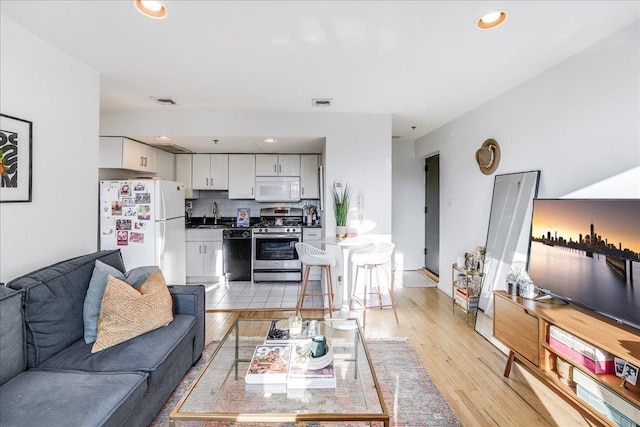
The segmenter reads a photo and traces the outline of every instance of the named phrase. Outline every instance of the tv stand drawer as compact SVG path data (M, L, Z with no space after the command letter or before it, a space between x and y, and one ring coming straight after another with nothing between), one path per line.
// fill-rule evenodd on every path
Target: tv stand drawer
M494 337L536 366L539 366L539 317L530 314L524 307L504 298L497 293L494 298Z

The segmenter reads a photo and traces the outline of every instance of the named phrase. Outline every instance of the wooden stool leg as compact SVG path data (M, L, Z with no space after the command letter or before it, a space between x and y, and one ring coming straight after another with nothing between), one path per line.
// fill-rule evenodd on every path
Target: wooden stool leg
M296 309L296 315L300 315L303 306L308 280L309 275L311 266L307 265L305 269L305 272L303 277L303 281L301 287L300 294Z
M350 296L349 305L350 312L353 308L354 296L355 298L357 287L358 272L361 266L357 265L356 266L355 275L354 280L352 284L352 288Z
M329 314L331 318L334 310L334 294L332 276L332 271L331 266L327 265L326 267L325 265L325 271L327 278L327 289L329 308L330 313Z
M379 272L379 267L380 266L376 265L372 268L374 268L376 273L377 293L380 308L381 310L383 306L381 288L381 282Z

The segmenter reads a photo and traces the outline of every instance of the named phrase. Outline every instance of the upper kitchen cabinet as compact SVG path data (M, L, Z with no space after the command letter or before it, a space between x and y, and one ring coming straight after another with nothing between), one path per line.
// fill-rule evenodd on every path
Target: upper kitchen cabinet
M99 168L125 169L135 171L157 173L157 149L155 148L124 137L100 137L99 152Z
M300 155L256 154L256 176L300 176L300 171L301 167L300 162Z
M156 177L160 179L172 181L176 180L175 177L175 155L166 151L157 148L157 173Z
M320 199L319 188L319 155L300 155L300 175L301 199Z
M229 190L229 154L193 154L192 179L193 190Z
M192 179L192 154L177 154L175 161L175 171L176 181L181 182L185 185L185 199L199 198L199 191L193 190Z
M255 199L255 187L256 165L256 155L250 154L230 154L229 159L229 199Z

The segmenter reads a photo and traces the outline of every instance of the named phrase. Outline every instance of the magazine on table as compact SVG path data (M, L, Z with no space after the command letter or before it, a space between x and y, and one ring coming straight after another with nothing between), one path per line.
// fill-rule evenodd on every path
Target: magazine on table
M288 345L258 345L254 351L249 367L245 376L245 382L248 384L268 384L287 383L287 379L291 354L291 347Z
M307 369L305 363L295 362L294 358L291 363L287 383L288 389L315 388L336 388L337 383L333 361L323 368L317 369Z

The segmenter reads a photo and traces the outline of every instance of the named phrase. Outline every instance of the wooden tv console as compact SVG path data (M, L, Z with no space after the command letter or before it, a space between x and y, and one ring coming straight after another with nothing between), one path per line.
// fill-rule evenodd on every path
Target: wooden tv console
M556 368L556 362L559 357L569 362L572 366L616 394L622 399L636 407L640 414L640 377L635 387L628 383L623 388L621 379L614 374L595 374L576 363L572 362L548 345L549 327L554 325L582 340L640 368L640 335L638 330L619 324L612 320L583 308L557 300L551 300L538 302L511 295L503 291L495 291L494 296L494 309L493 336L507 346L510 352L504 373L505 378L509 376L514 359L519 361L542 381L591 419L603 425L616 425L577 396L576 388L568 385L560 380Z

